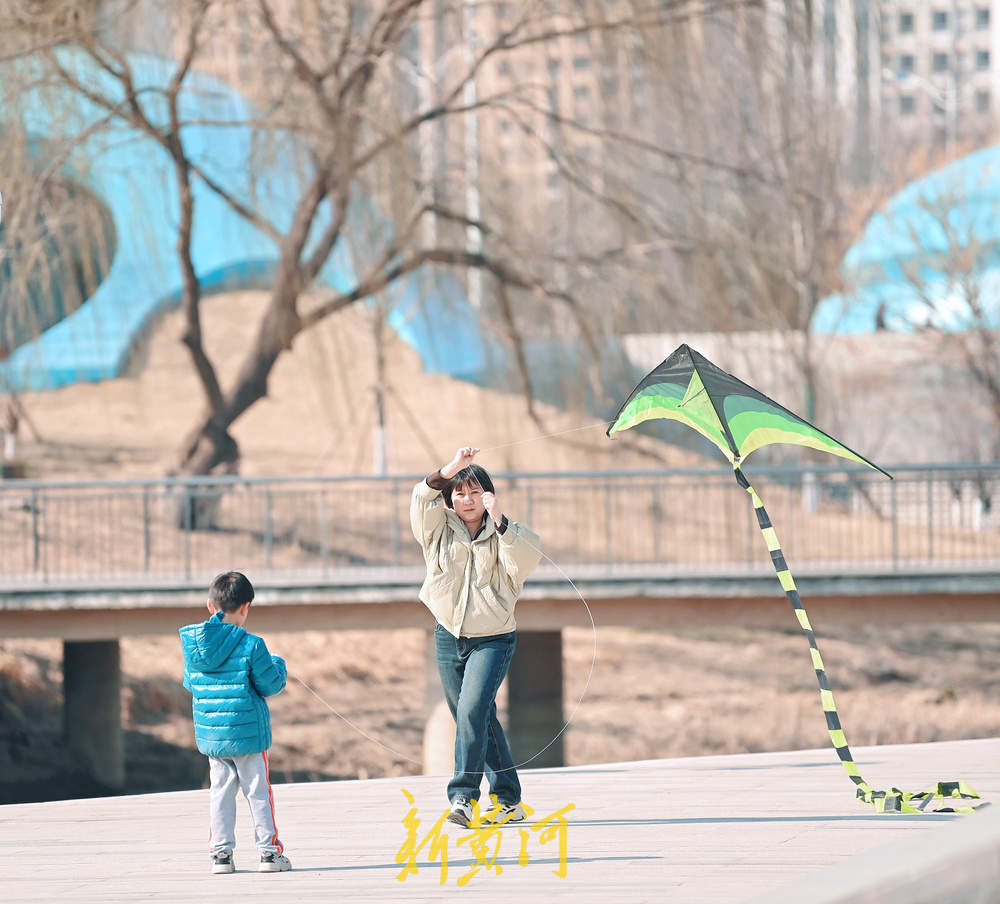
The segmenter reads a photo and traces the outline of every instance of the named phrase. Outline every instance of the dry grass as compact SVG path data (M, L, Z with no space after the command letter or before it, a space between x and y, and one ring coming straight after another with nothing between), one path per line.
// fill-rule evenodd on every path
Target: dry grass
M620 628L598 628L599 655L590 686L565 737L566 760L571 764L690 755L825 747L829 742L805 641L791 624L788 631L729 628L642 632ZM278 781L401 775L419 771L424 710L424 631L274 633L267 637L270 649L287 657L291 678L286 692L271 701L274 730L272 767ZM1000 625L985 624L948 628L842 629L818 626L821 647L849 742L854 746L994 736L1000 733ZM131 791L202 786L206 761L193 752L189 697L180 685L182 662L178 643L171 637L123 639L123 709ZM6 776L19 776L19 785L46 778L45 793L59 797L60 776L50 774L65 756L58 750L61 646L55 641L0 642L0 761ZM565 694L567 715L576 707L591 664L592 633L568 628L565 634ZM391 751L361 736L297 681L303 680L328 704ZM0 786L0 801L23 793L7 779ZM68 795L81 793L70 769L63 777ZM956 777L928 776L929 781Z

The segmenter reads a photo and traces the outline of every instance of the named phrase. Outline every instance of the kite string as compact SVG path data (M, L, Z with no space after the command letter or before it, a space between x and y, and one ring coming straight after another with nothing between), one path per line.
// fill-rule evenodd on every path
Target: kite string
M591 623L593 642L592 658L584 687L570 715L560 729L547 744L525 760L497 772L504 772L521 768L536 759L554 744L571 725L589 689L597 659L597 631L595 619L587 601L575 583L563 569L549 556L525 538L521 538L530 546L553 565L556 569L573 588L584 605ZM423 768L423 763L393 748L366 732L337 710L314 689L295 674L290 675L335 715L351 728L368 740L396 756Z
M360 735L398 757L418 765L422 765L420 762L393 748L367 733L345 716L338 711L313 688L294 673L290 676L325 706L335 715Z
M592 429L596 427L606 427L602 421L601 423L589 424L568 429L515 441L494 446L479 450L481 454L499 449L505 448L565 434L587 429Z

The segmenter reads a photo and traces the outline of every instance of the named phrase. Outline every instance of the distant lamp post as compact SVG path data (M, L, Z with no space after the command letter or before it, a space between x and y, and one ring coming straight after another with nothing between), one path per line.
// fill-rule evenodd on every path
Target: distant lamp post
M464 153L466 172L466 215L469 221L466 227L466 250L473 256L481 255L483 249L483 237L478 225L481 215L479 149L479 123L477 109L478 100L476 79L477 75L474 65L479 48L479 40L475 22L476 8L472 2L465 2L462 7L465 54L469 75L463 87L463 101L465 108ZM467 267L467 287L470 304L476 312L481 308L483 276L479 267Z
M949 68L947 72L948 85L943 90L929 80L911 71L901 71L882 68L882 83L894 83L903 87L912 85L920 88L945 115L945 150L948 157L952 156L956 144L958 95L959 90L956 84L955 73Z

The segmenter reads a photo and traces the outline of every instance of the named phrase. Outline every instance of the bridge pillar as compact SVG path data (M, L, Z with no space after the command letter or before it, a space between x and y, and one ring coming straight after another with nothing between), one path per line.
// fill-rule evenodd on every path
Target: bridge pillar
M425 724L423 747L423 770L425 775L452 775L454 768L454 747L456 732L455 723L444 697L437 666L434 630L429 630L425 647L425 707L427 720Z
M82 767L97 781L111 789L122 790L125 784L125 769L120 700L121 681L119 640L65 641L63 647L64 733L68 747L79 759Z
M515 763L520 763L535 755L559 732L563 724L563 660L561 631L519 631L517 646L508 675L509 738ZM560 736L544 752L530 762L526 768L564 766L564 737Z
M558 733L563 723L562 668L562 631L519 631L517 645L508 676L508 736L515 762L520 762L534 755ZM442 693L436 662L434 635L431 630L426 647L425 669L426 679L426 721L423 748L423 770L428 775L450 775L454 767L455 724ZM564 762L563 738L559 737L543 754L530 762L530 767L561 766Z

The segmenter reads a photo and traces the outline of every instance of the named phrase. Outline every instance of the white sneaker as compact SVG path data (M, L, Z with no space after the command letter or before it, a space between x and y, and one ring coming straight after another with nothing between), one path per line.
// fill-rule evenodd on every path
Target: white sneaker
M212 874L229 874L235 872L235 867L231 850L212 854Z
M463 797L457 797L452 803L451 811L446 821L468 828L473 820L473 809L471 804L467 798Z
M504 825L524 821L527 815L523 806L519 803L511 805L502 805L495 814L491 811L488 818L483 820L495 825Z
M270 852L261 854L258 872L278 872L291 870L292 866L288 857L283 854Z

